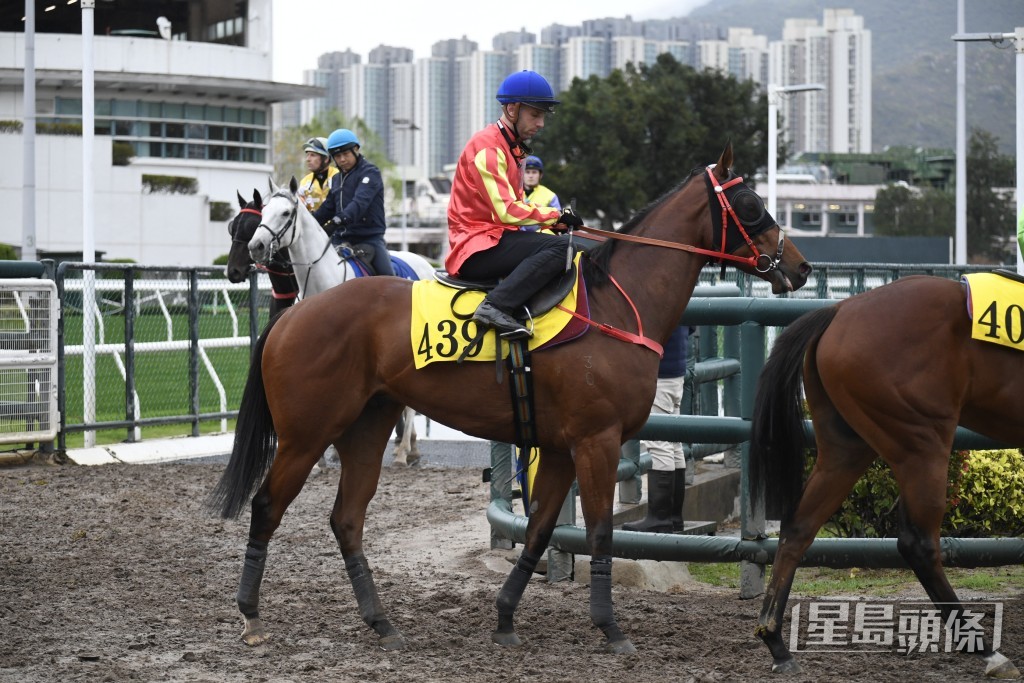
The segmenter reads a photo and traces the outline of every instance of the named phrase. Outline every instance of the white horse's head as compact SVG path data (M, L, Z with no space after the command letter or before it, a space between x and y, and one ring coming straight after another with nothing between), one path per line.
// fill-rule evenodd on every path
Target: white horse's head
M289 246L296 240L299 228L299 216L300 202L297 195L298 185L297 181L293 175L288 188L280 188L271 177L270 181L271 195L264 203L262 211L262 220L248 244L249 253L254 262L265 263L278 251Z

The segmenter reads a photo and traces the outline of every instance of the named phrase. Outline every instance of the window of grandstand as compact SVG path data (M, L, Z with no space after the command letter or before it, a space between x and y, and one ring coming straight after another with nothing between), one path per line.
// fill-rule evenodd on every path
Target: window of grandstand
M269 134L266 110L176 102L138 100L96 99L96 134L109 135L115 140L130 143L136 157L151 157L226 160L266 164ZM81 100L77 98L56 97L53 116L38 119L44 122L81 123Z

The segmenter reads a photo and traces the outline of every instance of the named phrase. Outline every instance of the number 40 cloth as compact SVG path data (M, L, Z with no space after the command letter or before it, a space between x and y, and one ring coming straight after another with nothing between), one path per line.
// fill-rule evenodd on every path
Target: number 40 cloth
M967 289L967 302L968 314L972 320L972 338L999 344L1024 351L1024 283L1019 282L995 273L976 273L962 276L962 281Z

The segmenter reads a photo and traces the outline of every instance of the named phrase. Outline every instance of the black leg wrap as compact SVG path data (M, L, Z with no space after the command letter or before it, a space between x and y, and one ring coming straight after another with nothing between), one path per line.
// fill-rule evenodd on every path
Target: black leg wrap
M380 600L365 556L359 554L344 558L346 569L355 593L361 618L380 636L392 635L397 632L387 619L384 613L384 609Z
M591 561L591 585L590 608L592 621L595 626L601 629L610 643L626 639L624 635L617 625L614 618L611 594L612 578L612 558L608 556L595 556Z
M535 570L539 560L538 556L531 555L524 549L497 596L496 605L498 613L498 632L509 632L513 630L513 619L514 613L529 581Z
M258 618L259 592L265 567L268 543L250 538L247 545L242 573L236 598L240 612L248 619Z

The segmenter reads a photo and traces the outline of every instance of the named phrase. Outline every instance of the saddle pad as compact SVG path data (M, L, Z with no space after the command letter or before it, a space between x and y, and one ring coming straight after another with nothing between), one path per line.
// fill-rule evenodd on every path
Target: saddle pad
M966 274L960 279L966 288L968 314L972 321L972 338L979 340L998 344L1024 351L1024 288L1024 283L993 273Z
M483 291L455 290L436 281L419 280L413 283L411 321L411 348L417 370L435 362L457 360L476 335L478 324L468 319L486 295ZM529 339L527 346L531 351L579 336L589 328L588 324L577 325L572 314L557 307L534 319L534 336ZM587 308L585 288L581 287L581 277L578 273L576 283L559 305L570 311ZM485 334L481 348L468 355L465 360L480 361L495 361L495 333L493 329ZM455 304L456 312L467 319L458 319L453 316L452 303L454 295L459 295ZM503 358L508 355L508 343L502 339L501 352Z
M411 280L418 280L419 276L417 274L406 262L391 254L391 261L394 272L396 276Z

